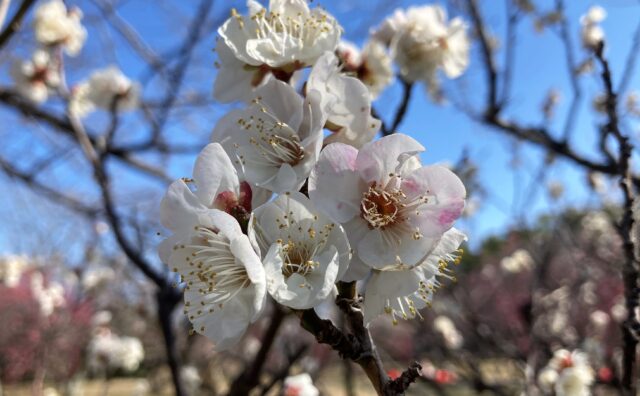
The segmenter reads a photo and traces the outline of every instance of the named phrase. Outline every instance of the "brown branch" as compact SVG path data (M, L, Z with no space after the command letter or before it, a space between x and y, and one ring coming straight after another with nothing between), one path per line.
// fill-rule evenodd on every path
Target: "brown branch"
M630 163L633 149L628 137L620 131L617 109L617 94L614 90L611 73L608 62L604 55L604 43L602 41L594 53L602 68L601 78L605 88L606 98L605 105L608 121L602 128L602 134L610 134L617 140L619 152L618 164L620 179L620 187L624 197L622 218L618 227L618 231L623 241L623 247L626 262L623 271L623 278L625 289L625 297L628 318L622 328L623 334L623 343L622 382L623 392L628 395L635 395L637 351L638 342L632 331L637 305L637 293L639 273L635 244L633 238L634 221L633 210L635 198L631 177L631 167Z
M14 15L0 35L0 50L8 43L11 38L20 28L23 20L29 10L34 4L36 0L24 0Z
M488 83L487 100L487 104L486 115L492 115L497 114L500 109L497 99L498 72L495 63L489 37L482 16L478 7L477 0L467 0L470 15L474 23L475 30L481 46L483 60L486 66L485 70Z
M26 173L19 170L13 166L10 162L0 158L0 167L7 175L18 179L29 186L36 191L41 193L50 200L65 206L74 211L77 211L90 218L94 218L100 213L99 209L90 206L72 197L66 195L56 190L37 181L34 174Z
M274 312L269 325L263 337L261 347L257 354L254 358L251 366L238 376L231 385L228 396L237 396L248 395L248 393L259 385L260 377L262 371L270 350L276 338L279 329L283 321L286 316L286 312L276 305L274 308Z
M410 103L413 85L413 83L405 81L404 79L400 78L401 84L403 88L403 92L402 99L399 106L396 111L391 127L388 130L382 131L385 136L395 133L397 129L402 122L407 112L409 103Z

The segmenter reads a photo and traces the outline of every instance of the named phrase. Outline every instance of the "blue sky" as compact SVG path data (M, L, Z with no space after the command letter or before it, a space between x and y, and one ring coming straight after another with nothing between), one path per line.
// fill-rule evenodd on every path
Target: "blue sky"
M523 201L529 202L524 208L525 219L531 220L541 213L558 210L565 205L578 206L590 205L597 201L586 187L584 174L566 161L558 160L549 173L549 181L557 181L565 186L565 194L559 202L550 201L543 188L528 200L531 177L538 172L542 159L541 152L526 145L515 146L513 141L472 121L452 104L435 105L426 97L422 86L417 86L407 115L399 130L418 139L427 149L422 158L425 163L443 162L456 163L465 149L479 168L479 179L489 193L476 216L461 224L469 233L473 245L489 234L501 233L523 213ZM570 91L563 51L558 36L548 30L540 34L534 32L532 18L527 18L520 25L518 50L511 101L506 114L520 120L537 123L542 120L541 105L550 87L561 91L562 100L550 125L553 130L560 130L570 101ZM147 75L147 68L141 58L123 44L121 37L104 24L95 5L89 1L68 1L84 9L90 40L79 57L68 60L70 84L85 78L93 69L115 63L131 77L139 79ZM144 41L159 54L172 51L186 33L188 23L199 2L195 0L164 2L134 0L126 2L119 10L120 16L139 32ZM336 1L320 2L345 28L345 38L362 45L370 26L376 26L393 8L434 2L398 1ZM636 0L603 0L598 3L606 8L609 14L604 23L614 78L618 78L630 47L632 35L640 18L640 6ZM215 38L215 26L227 17L229 8L236 7L241 12L246 10L242 1L215 2L206 37L196 50L181 93L210 92L215 76L213 47ZM166 134L171 141L205 142L217 119L231 107L212 104L188 115L187 122L170 123ZM581 152L594 153L594 126L598 119L591 112L591 98L600 91L599 81L594 75L581 78L585 96L572 140ZM152 212L157 208L162 188L158 183L125 174L115 180L115 189L122 199ZM46 147L34 140L34 134L20 135L20 128L34 128L21 122L13 113L2 110L0 115L7 123L16 122L17 127L0 133L0 138L9 143L0 152L9 153L28 152L30 157L48 155ZM13 223L12 231L21 222L34 223L28 219L45 217L48 209L33 209L27 202L37 197L21 191L18 195L2 197L0 201L2 219ZM462 95L470 104L477 105L484 97L484 77L478 63L478 50L474 45L471 64L466 74L458 80L446 84L447 89ZM78 195L92 197L96 192L90 183L80 182L80 175L91 177L77 158L72 166L54 170L56 182ZM586 53L578 45L579 16L594 2L567 0L572 37L578 59L586 58ZM482 1L484 15L493 32L502 38L504 29L503 1ZM117 138L120 143L139 140L146 135L140 118L126 116ZM191 174L193 156L182 156L162 162L173 178ZM388 89L374 105L388 120L399 99L400 89L397 85ZM13 43L12 56L26 56L34 46L26 28L18 42ZM15 250L15 237L10 230L0 234L0 250ZM103 113L88 118L89 125L98 131L107 121ZM146 98L154 97L160 84L154 79L143 93ZM5 190L15 189L15 183L2 176L0 183ZM640 88L640 73L636 73L630 86ZM516 150L520 161L515 173L512 164ZM542 1L543 9L551 10L553 1ZM0 77L1 84L10 84L4 72ZM637 123L630 130L637 134ZM514 200L521 203L514 211Z

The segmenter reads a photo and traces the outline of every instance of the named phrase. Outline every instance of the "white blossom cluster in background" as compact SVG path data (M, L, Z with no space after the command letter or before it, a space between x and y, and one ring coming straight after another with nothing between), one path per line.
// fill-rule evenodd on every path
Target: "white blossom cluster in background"
M543 390L549 393L553 391L556 396L587 396L591 394L590 387L595 380L593 370L588 361L587 355L578 350L570 351L563 349L556 350L553 356L546 366L541 371L538 377L538 381Z
M119 336L113 333L103 322L104 318L96 318L95 322L98 324L89 343L87 351L88 369L95 373L106 374L118 370L125 372L133 372L137 370L144 358L144 351L142 343L138 338L125 336Z
M94 72L87 80L79 82L69 90L66 86L63 65L63 54L70 56L77 56L83 47L88 33L81 23L82 13L78 8L68 9L63 0L49 0L42 3L36 8L33 23L34 34L39 47L35 49L30 59L15 62L10 71L17 92L28 100L37 103L44 103L51 94L57 94L66 100L69 113L80 118L97 109L125 111L134 109L138 106L140 86L131 81L114 65Z
M26 284L29 291L34 299L39 305L41 317L46 318L50 317L54 312L56 308L63 307L67 303L65 289L63 285L57 281L48 277L43 273L35 258L31 258L24 255L7 255L0 258L0 285L13 289L21 286L21 283Z
M305 373L287 377L284 381L283 388L283 396L317 396L320 394L318 389L315 387L309 374Z
M161 203L161 222L171 233L159 247L159 256L179 277L184 288L185 312L195 331L212 339L219 351L233 346L264 311L267 296L293 310L309 310L334 297L337 281L359 281L364 291L364 324L383 314L392 321L421 317L419 310L429 305L441 277L453 277L447 265L459 262L464 234L452 226L464 210L466 191L460 179L445 166L421 164L419 156L425 147L407 135L395 134L374 141L381 122L372 116L372 99L392 80L391 58L398 64L403 78L433 85L437 69L454 78L466 68L468 48L465 25L458 18L448 23L441 7L429 6L398 11L375 32L362 52L341 42L342 28L334 18L321 8L310 9L305 0L271 0L268 9L251 0L244 15L235 10L220 28L216 49L219 59L213 95L222 102L242 101L243 105L222 117L213 130L211 141L196 158L192 178L183 178L172 183ZM412 49L404 45L409 41L415 43Z

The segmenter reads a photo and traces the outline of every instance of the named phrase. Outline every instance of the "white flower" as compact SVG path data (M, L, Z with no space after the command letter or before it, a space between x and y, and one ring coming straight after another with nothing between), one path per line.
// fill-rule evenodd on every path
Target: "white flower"
M301 374L287 377L284 382L283 388L283 396L319 396L319 391L313 384L311 377L306 372Z
M587 396L591 394L590 387L594 380L593 370L589 364L586 354L576 350L572 352L564 349L561 349L554 352L553 357L539 375L539 380L544 388L549 389L552 385L557 396ZM551 374L554 371L556 375Z
M434 293L440 285L436 277L441 276L452 278L448 273L447 267L450 262L459 263L459 246L467 237L455 228L450 228L440 239L424 261L412 267L392 263L382 268L375 269L367 283L364 298L364 319L367 324L382 313L390 316L393 324L397 324L397 317L405 320L422 317L418 310L430 305ZM443 335L448 345L454 349L460 346L462 339L460 333L450 331Z
M386 18L378 28L373 31L371 35L373 39L378 41L387 46L389 46L394 38L403 30L409 22L407 15L404 10L396 9L392 15Z
M605 19L607 15L606 11L601 7L596 5L589 8L586 14L585 14L580 17L581 31L581 37L583 46L590 49L596 49L604 39L605 35L603 30L599 23Z
M336 52L342 63L343 70L348 73L353 75L365 84L369 90L371 98L374 99L393 81L394 76L392 66L392 60L385 47L382 43L377 40L370 40L364 47L361 53L352 43L342 41Z
M393 82L394 76L392 66L392 60L389 54L383 45L379 42L375 40L370 40L364 47L362 53L362 65L359 77L364 84L368 87L372 97L374 99L388 86Z
M534 263L533 259L527 250L523 249L518 249L513 253L509 256L503 258L500 262L500 267L505 271L511 273L517 273L529 270L533 267Z
M301 98L289 84L273 79L255 92L257 96L248 107L230 112L219 121L212 134L211 141L220 142L239 170L250 184L275 192L296 191L303 185L318 157L322 146L323 132L326 116L320 106L320 94L314 90L308 90L306 98Z
M341 279L347 269L350 258L349 244L343 228L316 210L309 199L298 192L282 195L273 201L265 204L254 211L250 224L249 235L254 244L258 246L262 254L267 280L267 288L271 296L279 303L295 309L306 309L314 307L327 298L333 290L335 282Z
M73 56L79 53L86 39L87 33L85 29L81 24L82 12L78 9L67 10L66 6L62 0L49 0L38 7L35 12L34 21L34 27L36 39L42 44L47 45L62 45L68 55Z
M424 261L438 244L442 236L460 215L464 207L466 190L459 178L444 166L422 166L416 155L425 149L418 142L406 135L396 134L365 144L360 151L350 146L339 143L329 144L322 152L320 158L309 179L309 193L311 199L317 207L336 221L343 224L355 253L345 280L360 280L371 268L381 270L394 266L400 269L411 269Z
M467 28L465 23L459 18L454 18L448 24L444 8L434 5L427 5L419 7L410 7L406 13L406 23L395 35L391 41L390 47L392 56L400 68L400 72L404 79L409 82L424 81L431 92L435 92L439 89L436 74L437 69L442 69L448 78L458 78L468 66L470 44L466 32Z
M49 90L58 86L60 82L59 74L57 70L55 62L52 62L49 53L46 51L38 49L33 54L31 60L26 60L16 61L11 68L10 73L15 83L15 87L19 94L36 103L42 103L48 98Z
M305 0L271 0L268 11L256 2L251 0L247 3L251 14L245 18L232 9L232 15L218 30L219 34L238 59L248 65L255 66L267 65L271 68L282 68L288 71L292 71L297 68L314 64L318 57L326 51L334 51L339 41L342 29L333 17L320 8L310 10Z
M48 281L46 285L45 284L44 276L40 272L36 272L31 275L31 291L39 304L41 313L44 317L48 317L54 312L55 308L65 305L65 292L63 286L56 282Z
M72 89L72 96L70 106L70 111L81 117L92 111L96 108L100 108L106 110L111 110L115 102L117 111L127 111L132 110L138 107L139 103L140 85L129 80L115 65L93 72L88 80L80 83Z
M182 179L171 184L161 204L161 219L164 226L174 233L159 246L159 254L162 260L181 275L182 281L186 283L184 295L185 301L185 311L195 330L213 340L219 350L227 349L240 339L249 324L257 320L264 306L266 294L264 269L247 236L243 234L237 219L216 207L225 210L244 221L252 195L242 191L234 169L221 147L216 144L209 144L200 155L194 168L194 180L197 190L193 193Z
M463 338L461 334L457 329L453 321L449 318L445 316L441 315L434 319L433 327L437 332L441 334L445 341L447 348L455 350L460 348L463 342Z
M14 255L8 255L0 258L0 281L6 286L10 288L16 287L19 283L24 272L28 269L29 265L27 257Z
M103 310L96 312L92 317L91 322L92 326L97 327L103 327L108 325L111 321L113 316L111 312L107 310Z
M109 329L103 329L95 333L88 346L88 365L90 369L95 372L107 370L122 370L128 372L136 371L144 358L144 350L141 342L138 338L132 337L120 337L114 334Z
M81 283L84 290L87 291L94 289L99 288L106 285L110 283L115 279L116 275L113 269L109 267L104 266L100 266L100 267L87 270L82 275Z
M339 142L352 145L357 148L373 140L381 125L380 121L371 116L371 102L369 92L366 86L359 79L342 74L338 65L338 59L334 53L328 52L318 59L309 76L306 87L310 90L316 90L321 94L322 102L321 106L328 116L326 127L333 133L324 140L328 143Z
M180 377L183 383L187 390L187 394L192 395L197 395L199 390L202 383L202 379L197 368L193 366L182 366L180 373Z

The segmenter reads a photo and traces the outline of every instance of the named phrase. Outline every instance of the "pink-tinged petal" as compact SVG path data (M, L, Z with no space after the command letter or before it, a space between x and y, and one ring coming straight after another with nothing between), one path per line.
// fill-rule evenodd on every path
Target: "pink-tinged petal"
M369 143L364 145L359 152L356 161L356 167L362 179L369 183L375 182L384 183L388 180L390 174L396 174L400 172L404 163L411 158L424 150L423 146L419 144L416 140L406 135L400 134L394 134Z
M407 197L407 201L411 201L422 196L427 198L427 202L418 208L415 216L411 216L409 220L412 226L419 228L420 233L426 236L435 236L449 229L460 216L464 208L465 202L466 190L462 182L455 174L445 167L435 165L420 168L414 171L403 180L401 188Z
M237 200L237 194L239 191L239 183L237 173L231 161L225 151L219 143L211 143L206 146L197 157L194 167L193 174L193 178L197 187L196 194L203 204L209 207L213 207L216 200L216 196L222 193L227 194L222 199L221 204L225 204L225 200L233 199ZM220 208L225 210L228 208L222 207Z
M196 211L205 209L205 207L197 197L182 180L177 180L171 184L161 202L160 211L161 222L163 226L174 231L191 227L194 218L196 218Z
M340 143L334 143L327 146L322 150L318 161L309 178L309 195L315 206L337 222L345 223L358 214L360 210L360 202L365 186L355 169L356 159L359 151L351 146Z

